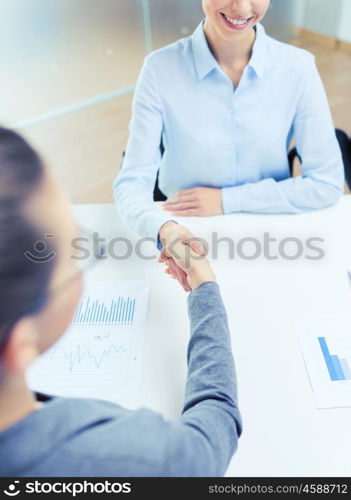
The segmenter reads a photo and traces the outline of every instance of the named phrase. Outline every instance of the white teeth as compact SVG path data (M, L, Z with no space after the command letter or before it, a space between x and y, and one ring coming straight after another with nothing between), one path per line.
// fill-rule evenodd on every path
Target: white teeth
M234 18L228 17L230 16L225 15L225 17L231 24L236 25L243 25L247 23L248 19L243 20L239 20Z

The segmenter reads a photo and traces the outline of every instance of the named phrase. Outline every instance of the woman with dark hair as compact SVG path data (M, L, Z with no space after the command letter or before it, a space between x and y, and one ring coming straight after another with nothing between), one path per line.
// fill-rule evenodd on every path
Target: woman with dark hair
M181 244L176 245L174 255L165 255L166 270L175 277L181 271L191 292L188 298L191 338L188 349L188 374L183 414L175 421L166 421L158 414L146 409L132 411L111 403L84 399L46 398L46 402L39 403L26 384L25 372L33 360L52 345L63 333L70 323L81 294L82 284L81 275L71 254L71 241L78 233L66 199L49 171L32 148L17 133L0 128L0 429L0 476L190 476L223 475L236 447L241 430L241 421L237 406L236 381L226 314L215 277L206 259L195 256L193 251ZM32 248L45 239L49 240L47 258L38 260Z

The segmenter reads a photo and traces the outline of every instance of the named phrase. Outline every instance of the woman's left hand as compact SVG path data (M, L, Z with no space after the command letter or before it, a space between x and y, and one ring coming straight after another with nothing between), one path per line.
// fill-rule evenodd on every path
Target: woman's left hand
M223 214L222 203L221 189L204 187L198 187L187 190L184 190L174 195L162 204L162 208L167 211L172 212L172 215L179 216L211 216Z

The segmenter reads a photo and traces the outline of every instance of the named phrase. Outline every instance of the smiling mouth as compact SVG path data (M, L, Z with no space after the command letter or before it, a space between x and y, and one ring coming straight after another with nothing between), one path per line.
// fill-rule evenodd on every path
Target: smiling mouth
M231 17L223 13L221 13L221 15L226 22L226 24L234 28L238 29L246 27L249 23L254 17L254 16L247 18Z

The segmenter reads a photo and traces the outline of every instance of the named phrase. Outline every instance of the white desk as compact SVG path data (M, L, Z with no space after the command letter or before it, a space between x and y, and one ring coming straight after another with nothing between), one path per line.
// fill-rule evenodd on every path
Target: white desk
M325 210L294 216L283 215L275 216L240 214L209 218L187 218L182 220L196 235L207 238L216 230L219 237L229 236L236 241L245 237L255 237L262 242L264 231L278 239L294 236L304 241L311 236L324 238L325 259L311 262L303 258L296 261L279 260L271 261L260 258L254 261L246 261L236 256L231 261L226 255L224 243L218 259L212 261L228 312L239 385L239 401L244 423L244 431L239 444L239 449L228 470L228 476L315 476L351 475L351 408L324 410L317 410L292 319L295 313L349 313L351 309L351 291L346 276L347 265L351 263L351 196L345 196L336 206ZM151 283L151 291L143 369L143 380L140 405L149 407L171 418L178 416L182 406L186 372L186 349L188 338L188 323L186 305L186 295L174 281L164 274L163 267L155 261L143 261L134 254L126 260L108 259L91 270L86 278L93 280L146 279ZM82 205L74 207L74 212L82 225L97 231L109 241L116 237L127 237L134 245L139 238L122 225L113 205ZM145 254L156 255L153 245L148 241L143 247ZM124 247L118 246L120 255Z

